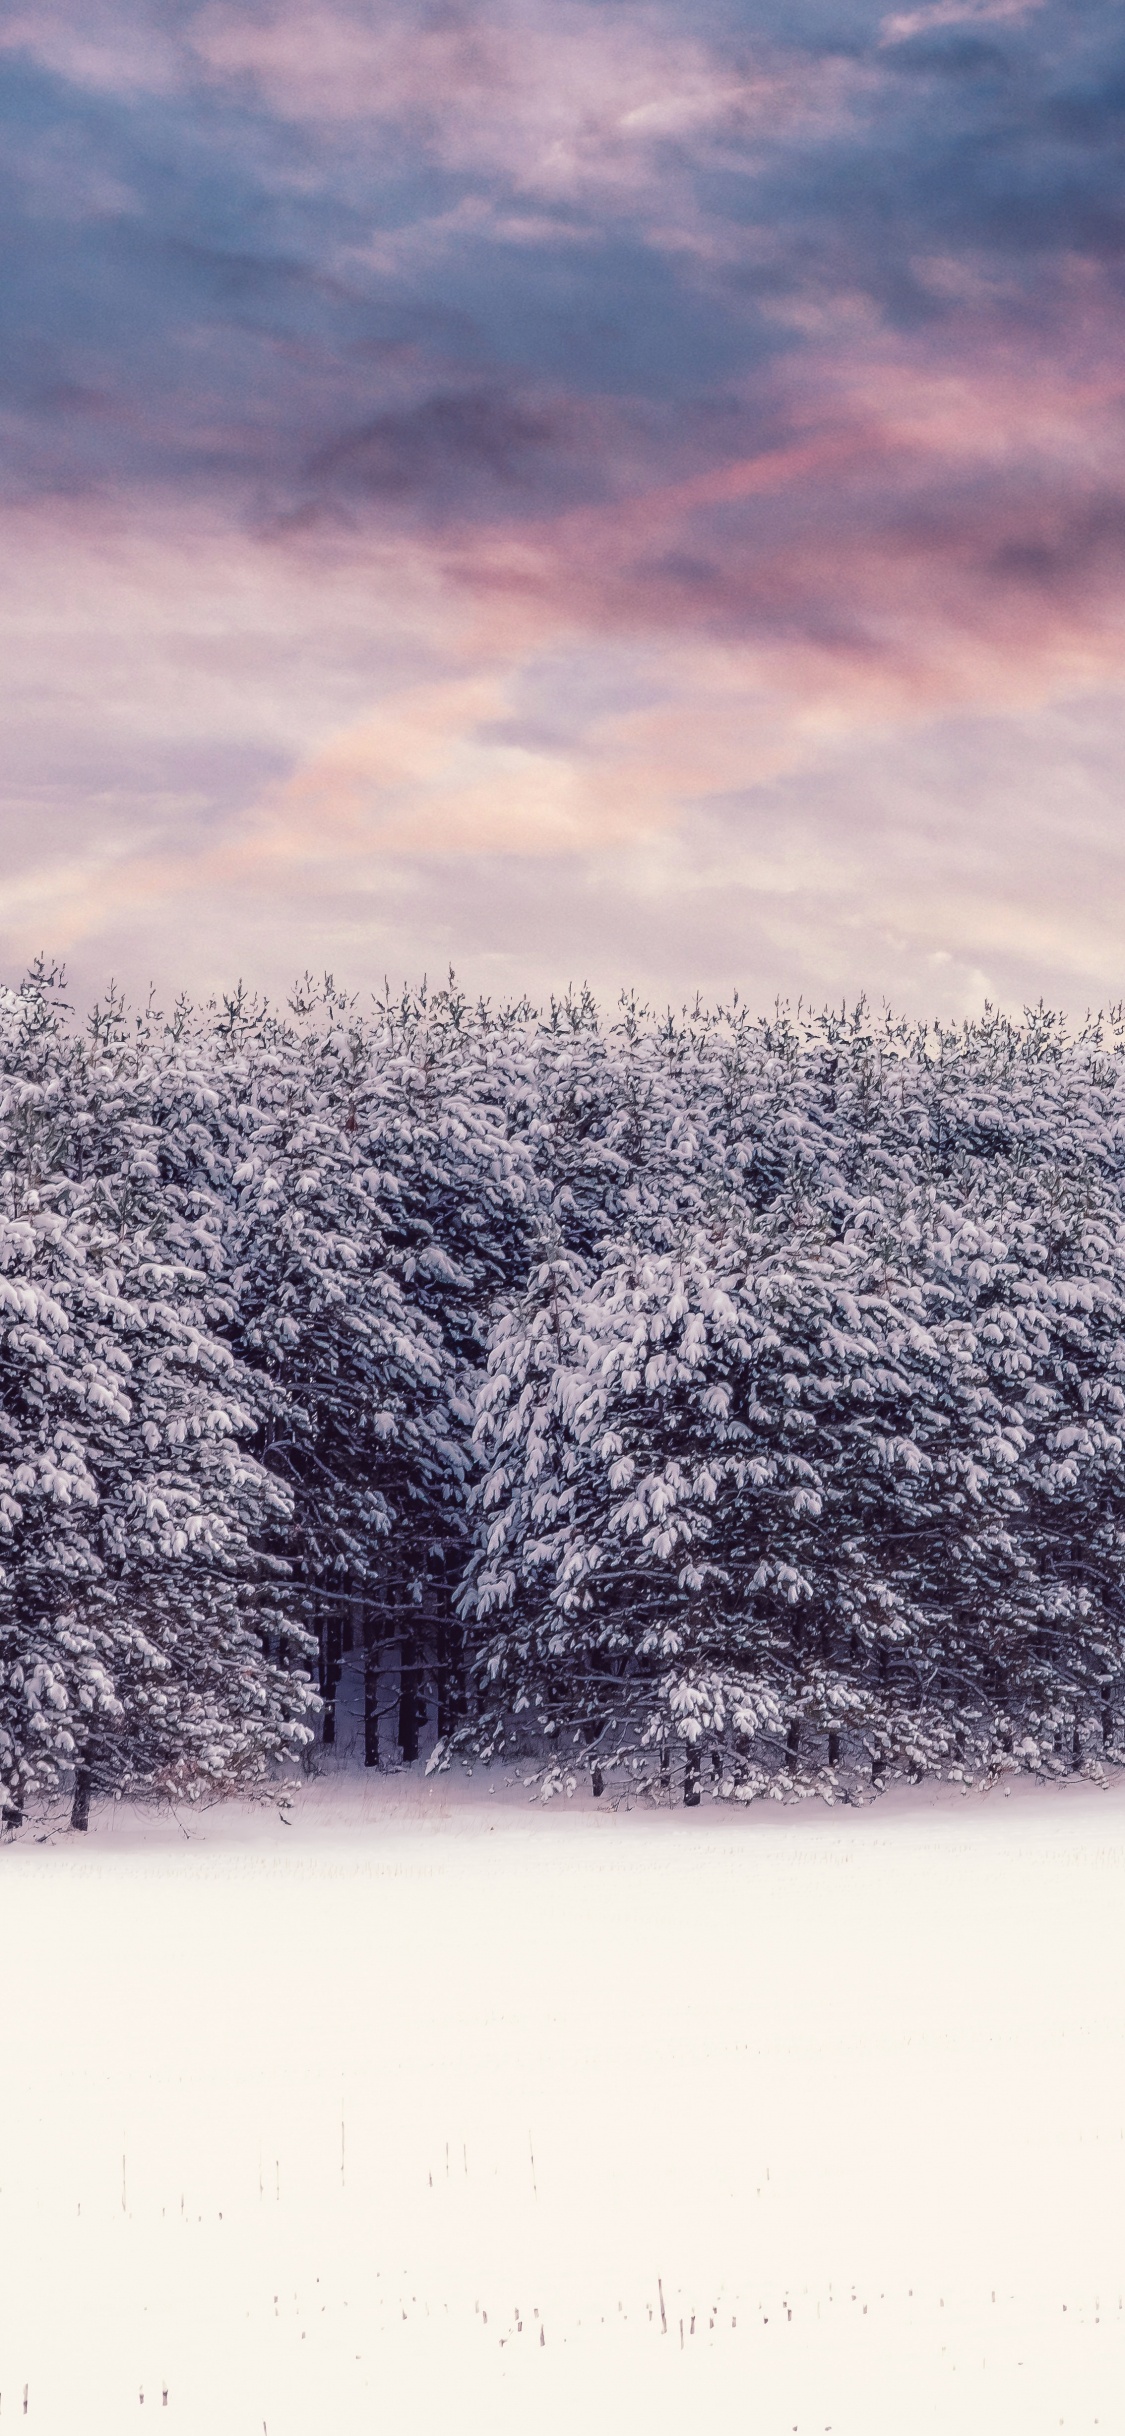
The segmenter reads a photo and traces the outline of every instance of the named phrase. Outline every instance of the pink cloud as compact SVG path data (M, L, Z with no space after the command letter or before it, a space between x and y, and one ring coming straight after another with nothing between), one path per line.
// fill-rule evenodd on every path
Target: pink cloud
M928 0L928 4L915 9L886 16L880 28L880 39L884 46L912 39L920 35L954 26L1010 22L1020 22L1043 6L1046 0Z
M784 126L804 129L837 121L863 75L839 60L788 60L775 43L761 42L756 55L735 66L652 7L636 6L608 11L563 1L548 10L535 0L493 0L490 6L423 16L414 8L369 5L301 7L285 0L252 13L228 0L211 0L190 23L190 47L209 73L225 83L242 78L281 116L320 125L393 122L407 126L447 168L499 173L520 192L563 200L604 189L623 194L652 184L654 146L719 142L726 135L777 137Z
M84 88L130 97L169 92L183 80L183 56L173 29L147 8L125 9L110 0L83 0L82 6L53 5L47 0L45 5L14 11L0 29L0 51L30 55L47 68Z
M742 987L765 1003L776 989L885 989L909 1005L948 1009L1046 987L1074 1001L1119 990L1120 910L1125 884L1117 793L1125 728L1120 639L1072 619L1049 650L945 623L920 570L909 598L918 663L783 643L651 627L592 589L575 615L571 550L554 567L555 589L496 600L452 578L427 541L265 544L149 500L133 519L90 507L7 519L0 665L9 748L0 922L9 966L45 945L70 957L81 993L115 970L135 987L210 986L239 971L276 989L311 960L358 982L458 965L474 986L544 988L588 973L607 993L626 974L659 991ZM221 802L191 771L200 736L227 782ZM52 756L69 735L81 749L80 777L51 779ZM864 570L853 549L846 571L886 599L887 567Z
M1117 336L1091 298L1069 315L1068 361L977 326L937 360L926 343L873 340L862 351L811 352L777 385L775 419L790 435L775 445L705 463L674 478L635 461L606 500L501 524L452 522L429 537L437 561L472 595L498 635L570 631L669 638L741 652L790 698L896 704L900 715L958 702L1040 699L1060 681L1098 682L1118 665L1125 593L1125 487L1119 474L1125 422L1125 363ZM604 436L603 463L615 462L613 431Z

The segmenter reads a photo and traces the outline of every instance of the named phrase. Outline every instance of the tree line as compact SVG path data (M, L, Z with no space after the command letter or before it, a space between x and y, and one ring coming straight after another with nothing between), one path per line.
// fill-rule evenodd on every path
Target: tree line
M1050 1011L914 1026L867 1007L756 1017L740 1005L655 1015L627 997L606 1017L588 994L492 1009L449 986L369 1000L308 980L279 1008L237 992L204 1006L130 1009L115 992L76 1021L57 973L41 964L0 996L0 1778L9 1825L36 1796L68 1790L79 1827L96 1792L198 1793L274 1777L332 1738L345 1653L362 1653L365 1759L519 1758L547 1789L579 1779L679 1798L861 1794L901 1776L1093 1769L1125 1756L1125 1023L1118 1011L1071 1031Z

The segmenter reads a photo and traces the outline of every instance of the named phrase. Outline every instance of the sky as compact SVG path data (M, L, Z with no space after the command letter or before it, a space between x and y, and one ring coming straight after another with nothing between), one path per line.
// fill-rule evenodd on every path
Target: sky
M633 983L654 1000L872 997L927 1015L1046 1000L1075 1014L1125 996L1125 319L1125 17L1096 0L939 0L889 13L863 0L350 0L17 0L0 29L7 274L0 291L1 965L9 979L38 951L64 960L80 1000L106 984L205 993L239 978L275 994L308 968L360 989L456 972L491 997Z

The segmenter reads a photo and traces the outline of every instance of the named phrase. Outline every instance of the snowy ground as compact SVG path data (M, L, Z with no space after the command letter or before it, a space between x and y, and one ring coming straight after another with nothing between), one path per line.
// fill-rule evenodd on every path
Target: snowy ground
M159 2429L199 2436L348 2436L354 2431L670 2430L716 2424L765 2436L1119 2428L1125 2423L1125 1787L896 1795L868 1810L614 1811L583 1796L544 1812L516 1790L342 1771L302 1790L291 1813L232 1806L182 1820L100 1811L88 1839L32 1830L0 1853L4 1972L0 2091L0 2416L47 2436Z

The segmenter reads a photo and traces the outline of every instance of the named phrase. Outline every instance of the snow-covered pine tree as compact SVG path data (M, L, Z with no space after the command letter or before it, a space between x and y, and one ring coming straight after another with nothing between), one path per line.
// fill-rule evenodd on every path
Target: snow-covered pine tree
M674 1253L617 1247L590 1281L564 1256L544 1266L523 1306L500 1327L478 1429L489 1464L484 1490L490 1537L471 1582L489 1747L527 1749L527 1728L602 1772L625 1763L651 1780L683 1771L685 1798L697 1798L701 1762L729 1792L793 1786L867 1747L933 1738L934 1719L914 1717L887 1669L890 1653L913 1647L920 1621L897 1539L933 1519L929 1469L902 1431L934 1397L933 1358L918 1312L869 1287L857 1246L796 1239L776 1224L693 1232Z
M330 990L307 993L282 1014L235 999L211 1021L218 1100L238 1127L224 1218L224 1259L230 1294L230 1342L253 1377L264 1463L288 1492L292 1512L277 1549L291 1569L294 1593L320 1645L325 1740L333 1739L343 1630L359 1597L378 1609L387 1603L388 1545L449 1454L445 1386L438 1334L407 1299L386 1255L387 1180L369 1157L358 1112L370 1079L370 1060L347 1003Z
M553 1002L543 1019L526 1022L528 1059L525 1088L511 1105L511 1126L527 1147L539 1187L542 1241L553 1239L584 1258L615 1233L630 1232L647 1242L664 1242L704 1206L703 1188L712 1156L709 1134L715 1117L707 1084L712 1045L705 1025L694 1019L655 1018L632 995L623 995L612 1022L605 1023L589 990Z
M418 1756L420 1736L431 1721L441 1744L464 1713L465 1687L460 1622L453 1604L470 1548L465 1496L474 1461L471 1442L476 1384L482 1371L493 1304L523 1279L539 1229L541 1193L531 1158L512 1121L534 1093L525 1008L494 1011L466 999L451 976L447 986L379 1000L363 1024L372 1081L355 1110L368 1157L385 1178L387 1255L411 1307L428 1321L440 1346L446 1399L446 1455L440 1469L428 1471L394 1535L391 1609L383 1615L382 1648L391 1641L398 1664L399 1699L392 1739L406 1760ZM367 1619L368 1667L380 1662L379 1637Z
M1096 1695L1101 1742L1112 1741L1122 1677L1121 1538L1123 1250L1119 1198L1096 1161L1081 1057L1068 1061L1060 1128L1037 1125L1007 1160L947 1122L933 1157L931 1071L894 1039L876 1055L853 1026L847 1059L833 1050L828 1094L810 1056L780 1108L788 1181L777 1151L765 1209L734 1201L667 1251L639 1241L604 1244L593 1262L559 1252L499 1325L479 1422L488 1539L471 1572L487 1748L517 1748L543 1734L604 1771L607 1760L667 1774L678 1746L689 1800L696 1797L703 1754L723 1790L846 1789L859 1772L969 1771L1016 1752L1037 1768L1061 1765L1090 1742ZM955 1097L962 1109L982 1047L974 1038ZM1030 1108L1022 1065L1007 1108L1010 1150L1016 1102ZM771 1173L759 1098L755 1175Z
M0 1165L3 1225L0 1328L0 1653L0 1764L10 1812L20 1814L28 1793L73 1780L75 1824L85 1825L91 1789L221 1787L297 1757L309 1739L310 1688L300 1665L272 1663L264 1652L251 1601L264 1569L257 1543L286 1502L283 1490L245 1450L255 1423L234 1358L203 1322L200 1274L155 1239L150 1210L155 1163L139 1062L115 1021L85 1041L65 1027L51 975L41 970L0 1001ZM300 1636L284 1635L284 1656L292 1662Z
M398 1737L413 1757L432 1701L445 1731L459 1699L461 1672L451 1597L465 1558L464 1490L472 1417L472 1375L495 1282L522 1269L526 1158L508 1138L509 1045L521 1026L466 1006L453 990L360 1009L330 984L304 983L283 1011L250 1001L241 991L216 1006L138 1025L156 1122L157 1201L177 1242L206 1280L210 1322L240 1356L257 1417L259 1451L295 1500L290 1528L275 1544L291 1568L299 1607L318 1631L326 1740L333 1738L340 1660L357 1621L365 1644L367 1757L377 1758L388 1652L399 1661Z

